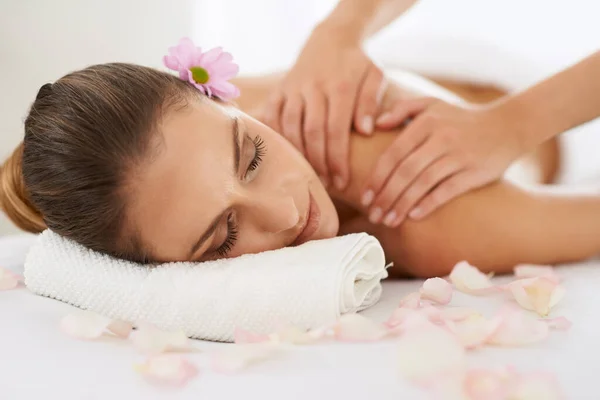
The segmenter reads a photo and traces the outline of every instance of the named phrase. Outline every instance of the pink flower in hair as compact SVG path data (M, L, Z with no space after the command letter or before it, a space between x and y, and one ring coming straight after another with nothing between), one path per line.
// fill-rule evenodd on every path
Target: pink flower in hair
M223 51L221 47L214 48L205 52L195 46L191 39L187 38L182 38L177 46L169 48L169 55L164 56L163 61L166 67L172 70L179 72L179 76L182 80L186 80L195 86L203 93L209 96L214 96L224 100L229 100L239 96L239 89L227 80L236 76L239 70L238 65L232 62L233 58L231 54Z

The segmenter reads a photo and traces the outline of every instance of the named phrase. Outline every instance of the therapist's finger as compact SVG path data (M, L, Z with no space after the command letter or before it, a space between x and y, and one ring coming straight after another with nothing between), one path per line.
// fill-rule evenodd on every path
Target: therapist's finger
M316 171L324 185L329 185L329 173L326 158L326 136L325 131L326 125L327 103L325 96L322 92L315 87L306 88L304 95L305 105L304 121L303 126L304 144L306 152L306 158Z
M369 135L373 133L375 122L375 115L377 111L381 97L382 90L381 89L384 84L384 76L380 69L372 64L365 77L359 90L356 105L356 110L354 120L354 125L357 131L363 134Z
M423 198L408 214L409 218L417 220L424 218L443 205L455 198L465 193L475 189L486 183L486 181L480 179L472 173L464 171L453 175L444 181L437 187Z
M413 181L399 198L383 219L383 223L390 227L397 227L403 222L408 214L419 201L429 192L442 182L460 171L462 167L460 163L448 156L445 156L428 165L423 172Z
M404 197L408 188L414 184L421 173L438 159L444 155L445 150L439 148L437 142L428 139L427 141L404 159L389 176L386 182L379 192L376 196L371 207L370 220L373 223L379 223L382 217L385 224L390 226L399 219L403 219L407 211L393 209L391 208L399 199ZM402 211L402 215L398 212Z
M289 96L285 99L285 103L283 107L283 111L281 115L281 119L282 133L301 153L305 154L305 151L301 133L302 133L302 121L304 102L302 96L298 94L294 94Z
M426 118L424 119L418 119L413 122L401 133L396 138L378 159L374 169L363 190L361 202L364 207L369 207L372 203L376 195L381 191L388 179L396 168L403 160L426 140L430 132L431 124L430 120Z
M335 87L333 93L329 94L328 103L327 132L327 145L326 147L328 164L333 183L337 190L344 190L349 180L349 139L357 87L346 82L343 82Z
M429 107L431 105L439 100L434 98L424 97L426 98L404 99L398 101L391 110L385 112L378 117L376 121L376 127L383 129L392 129L397 127L403 123L409 118L414 118Z
M277 132L282 133L280 121L282 109L284 102L284 95L280 92L275 92L268 98L264 107L262 113L260 121L267 125Z

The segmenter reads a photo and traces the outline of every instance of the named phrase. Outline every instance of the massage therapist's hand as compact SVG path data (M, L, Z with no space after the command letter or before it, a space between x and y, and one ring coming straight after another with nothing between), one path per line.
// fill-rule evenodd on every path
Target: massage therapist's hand
M380 157L371 176L363 190L362 204L369 207L369 219L374 223L383 222L386 226L397 227L408 216L413 219L423 218L437 208L459 195L498 179L512 162L523 153L516 117L507 114L501 106L490 106L478 108L464 108L431 98L421 98L398 102L394 109L380 116L376 124L378 128L387 129L397 126L408 118L412 119L387 150Z
M374 128L374 121L383 82L383 73L364 53L358 41L331 26L321 25L316 28L305 45L295 64L269 99L263 112L263 122L280 132L297 148L303 153L326 185L333 183L337 189L342 190L349 182L349 135L353 124L360 133L371 134Z

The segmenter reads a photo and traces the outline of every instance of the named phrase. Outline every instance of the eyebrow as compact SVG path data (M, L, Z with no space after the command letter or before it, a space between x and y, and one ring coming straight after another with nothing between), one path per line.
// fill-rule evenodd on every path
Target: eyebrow
M233 151L233 158L234 160L233 171L236 176L239 170L241 155L240 136L239 121L239 117L232 117L231 120L232 127ZM215 217L207 229L199 238L192 247L188 255L190 259L214 233L227 210L225 209Z

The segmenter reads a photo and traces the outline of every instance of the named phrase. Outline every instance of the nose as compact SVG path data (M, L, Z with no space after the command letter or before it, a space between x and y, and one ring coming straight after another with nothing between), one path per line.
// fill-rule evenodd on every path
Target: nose
M252 216L257 226L262 230L269 233L277 233L291 229L298 225L300 218L301 218L293 196L289 193L278 192L280 193L264 193L258 196L255 196L251 203L249 212Z

